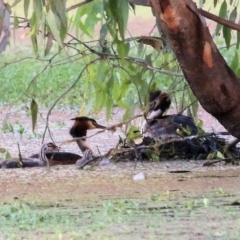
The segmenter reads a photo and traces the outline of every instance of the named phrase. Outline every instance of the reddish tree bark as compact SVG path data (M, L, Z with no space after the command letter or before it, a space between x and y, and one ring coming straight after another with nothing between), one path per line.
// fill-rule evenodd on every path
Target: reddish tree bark
M240 139L240 80L229 67L220 53L215 44L206 25L205 20L199 13L195 4L190 0L150 0L151 5L160 24L163 34L167 37L168 41L178 60L185 77L194 93L204 109L211 114L234 136Z

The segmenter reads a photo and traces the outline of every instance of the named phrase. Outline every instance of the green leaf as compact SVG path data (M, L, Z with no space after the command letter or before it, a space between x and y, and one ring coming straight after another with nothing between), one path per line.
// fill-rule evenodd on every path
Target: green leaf
M32 123L32 131L34 132L37 120L38 110L38 105L34 99L32 99L30 109L31 109Z
M5 159L11 159L12 157L9 151L6 151Z
M134 15L135 13L135 4L131 3L129 3L130 6L133 11Z
M140 137L141 137L141 132L139 128L139 127L132 125L130 125L130 126L127 133L127 140L131 140L136 139Z
M223 26L223 34L225 41L227 49L230 47L231 37L231 29L229 27Z
M188 98L189 96L190 103L187 104L193 104L190 106L192 118L193 116L194 118L198 116L197 115L199 105L198 101L195 100L197 100L196 97L190 89L187 91Z
M122 59L128 55L130 49L130 45L129 43L125 43L122 41L118 41L117 45L117 49L119 57Z
M50 29L51 29L51 31L57 42L60 47L63 48L63 46L61 38L59 32L59 28L58 30L56 19L54 14L50 9L49 11L46 18L48 24Z
M237 72L237 70L239 67L239 61L238 52L235 52L235 54L233 58L230 66L233 71L236 72Z
M216 155L218 159L225 159L225 158L221 152L219 151L218 150Z
M53 41L54 37L52 33L50 32L48 32L47 37L47 42L45 50L45 56L48 54L51 49L53 45Z
M237 15L237 10L235 6L231 13L229 19L230 21L235 22Z
M118 22L120 35L122 39L122 41L125 37L125 32L127 27L128 17L129 9L128 2L124 0L120 1L117 2L120 4L118 15L119 13L119 20Z
M37 39L36 35L31 35L31 39L33 47L33 49L35 54L38 55L38 46Z
M225 1L224 1L221 6L220 9L219 13L219 17L224 18L226 17L227 13L227 5ZM219 35L220 30L222 29L222 25L221 24L217 24L216 33L216 35Z
M14 26L13 24L15 30L16 29L19 27L19 22L18 17L14 16Z
M203 120L199 119L199 122L197 123L197 127L202 128L203 126L203 122L204 124Z
M218 0L214 0L214 7L216 7Z
M145 61L150 65L152 65L152 54L148 54L147 56L146 54Z
M90 37L92 37L93 33L95 33L95 27L98 22L101 21L104 16L105 16L106 12L104 12L104 6L109 4L106 4L101 1L93 1L86 4L77 9L77 14L76 12L74 23L79 30L79 27L81 31L85 34Z
M138 49L138 56L141 57L142 57L143 52L144 48L144 47L143 43L139 43L138 46L137 51Z
M41 0L33 0L33 6L35 15L36 13L37 19L41 19L42 14L43 10L43 1Z
M23 161L21 152L20 148L19 143L17 143L18 147L18 165L19 167L23 167Z
M34 35L38 34L38 21L37 17L35 13L34 12L30 20L30 22L31 30L28 35Z
M224 0L220 8L219 15L219 17L225 18L227 14L227 4L225 0Z
M28 17L28 12L30 0L24 0L24 13L26 20Z
M105 24L103 24L100 30L100 39L103 40L106 38L108 31L107 25Z
M21 0L15 0L13 4L12 3L11 8L15 7L20 1L21 3Z
M237 33L237 43L236 47L238 50L240 43L240 32L238 30Z
M121 39L124 40L125 36L125 33L127 25L129 9L128 2L124 0L121 1L117 0L110 0L109 2L109 6L111 13L112 17L114 18L118 25L118 29L120 34Z
M50 3L51 9L55 16L56 22L58 22L57 26L58 25L59 25L60 33L61 40L63 41L66 35L67 31L67 25L68 25L66 13L66 1L50 1Z
M113 106L113 102L112 98L110 94L108 94L105 100L106 100L106 104L105 102L106 108L106 116L107 120L109 120L111 115L111 111Z
M208 154L206 159L209 160L211 160L215 158L215 152L211 153Z
M11 8L9 4L0 3L0 54L4 51L9 43L10 33L10 22ZM2 31L6 32L1 36L2 35ZM3 4L5 5L2 5Z

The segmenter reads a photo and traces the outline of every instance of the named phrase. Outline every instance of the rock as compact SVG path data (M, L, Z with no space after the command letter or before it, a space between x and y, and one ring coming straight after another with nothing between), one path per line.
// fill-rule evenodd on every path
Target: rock
M99 162L98 166L105 166L110 164L110 162L109 158L104 158Z
M144 180L146 179L145 174L142 172L139 173L133 176L133 180L135 181Z

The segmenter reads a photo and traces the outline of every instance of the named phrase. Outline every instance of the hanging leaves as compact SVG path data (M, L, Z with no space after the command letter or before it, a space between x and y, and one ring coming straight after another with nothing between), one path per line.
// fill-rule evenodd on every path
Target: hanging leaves
M38 106L37 102L33 99L32 98L30 109L31 109L32 123L32 131L34 132L36 126L37 120L38 110Z
M239 67L239 61L238 52L236 52L234 56L230 66L231 68L234 72L237 72L237 70Z
M129 6L128 2L123 0L124 1L114 0L109 0L109 6L112 16L112 18L114 18L117 24L120 36L123 41L125 38L125 33L127 26L129 10Z
M26 20L28 17L28 12L29 8L30 0L24 0L24 13Z
M234 7L230 15L229 20L233 22L235 22L237 15L237 9L238 8Z
M62 40L60 36L60 32L58 28L54 13L50 10L49 11L46 17L47 22L50 29L59 46L62 48L63 48Z
M53 32L48 32L47 37L47 41L45 51L45 56L48 54L51 49L53 45L53 41L54 37L52 33Z
M5 50L9 42L10 34L10 18L11 10L10 5L2 3L4 2L2 1L0 1L0 54Z
M229 27L223 26L223 34L225 41L227 49L228 48L230 47L231 39L231 29Z
M224 18L226 17L227 13L227 5L226 1L223 1L222 5L221 5L219 13L219 17ZM222 25L220 24L218 24L216 30L216 35L218 35L222 27Z
M117 49L119 57L122 59L126 56L127 56L130 49L130 44L128 43L123 42L125 41L118 41L117 44Z

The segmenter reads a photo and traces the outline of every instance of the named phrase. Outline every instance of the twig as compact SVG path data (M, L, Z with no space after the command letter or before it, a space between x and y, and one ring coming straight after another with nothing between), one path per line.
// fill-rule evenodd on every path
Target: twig
M199 13L203 16L218 23L222 25L224 25L232 29L236 30L240 32L240 25L228 20L224 19L213 14L202 9L198 9Z
M187 106L184 108L179 112L177 113L180 114L181 114L187 109L198 101L197 98L196 100L192 102Z
M218 159L210 161L211 160L209 160L204 163L203 166L210 166L216 163L223 162L229 163L231 160L239 160L240 158L240 157L228 157L230 158Z
M45 138L46 132L49 127L49 119L51 112L56 105L65 95L71 91L78 82L84 72L88 67L90 65L99 60L101 60L101 58L97 58L91 61L87 64L84 67L77 78L72 85L57 98L49 110L47 114L45 130L44 131L42 142L43 143Z
M240 31L240 25L228 20L224 19L213 14L202 9L199 9L198 7L198 12L203 16L218 23L226 26L232 29L236 29L234 30ZM126 0L129 2L138 5L145 6L149 6L150 8L150 1L148 0Z
M88 3L94 1L92 0L86 0L82 2L81 2L71 6L72 7L67 8L66 11L67 12L79 7L84 5Z
M139 59L132 57L124 57L125 60L130 62L144 66L148 69L151 70L172 76L183 77L183 74L181 73L174 72L158 68L151 65L146 61L141 59ZM117 55L105 53L99 52L90 47L86 44L68 33L67 35L71 37L75 40L82 44L84 46L92 53L97 55L103 59L116 60L120 60L121 58Z

